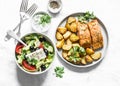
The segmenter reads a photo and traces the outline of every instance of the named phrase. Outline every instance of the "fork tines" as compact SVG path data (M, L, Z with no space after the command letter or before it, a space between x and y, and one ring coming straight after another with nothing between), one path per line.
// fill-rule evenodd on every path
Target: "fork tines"
M22 0L21 7L20 8L20 12L25 12L27 9L28 4L28 0Z
M29 16L33 16L32 15L36 10L38 7L36 4L33 4L26 12Z

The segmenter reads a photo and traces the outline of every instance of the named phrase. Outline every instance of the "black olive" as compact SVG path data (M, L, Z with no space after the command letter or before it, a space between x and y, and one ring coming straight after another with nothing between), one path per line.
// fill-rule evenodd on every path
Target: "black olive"
M41 65L41 69L43 72L46 68L46 66L45 65Z
M45 54L48 56L48 50L46 49L44 49Z
M33 46L30 46L30 51L32 52L36 50Z
M41 38L39 38L40 43L41 42L45 41L47 40L43 37Z

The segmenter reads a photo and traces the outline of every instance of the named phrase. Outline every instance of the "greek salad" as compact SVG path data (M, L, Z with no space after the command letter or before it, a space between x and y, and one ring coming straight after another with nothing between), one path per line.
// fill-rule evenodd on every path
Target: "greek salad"
M41 72L45 70L49 67L52 62L54 58L54 48L50 42L46 40L46 38L41 35L36 33L32 33L32 34L26 36L21 39L29 46L25 46L20 43L17 44L15 49L16 57L18 64L27 71L32 72L34 72L41 71Z

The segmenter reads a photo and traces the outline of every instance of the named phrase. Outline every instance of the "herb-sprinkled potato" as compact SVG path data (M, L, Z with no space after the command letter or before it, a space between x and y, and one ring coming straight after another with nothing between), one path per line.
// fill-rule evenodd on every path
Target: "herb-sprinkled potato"
M56 39L59 41L63 39L63 37L61 33L57 32L56 33Z
M93 49L89 48L86 48L86 53L89 55L94 54L94 53Z
M74 17L69 17L67 21L69 24L75 22L76 22L76 18Z
M68 28L62 27L58 27L57 30L59 32L62 34L66 33L67 29Z
M70 30L69 32L68 30L63 36L65 40L69 38L71 34Z
M91 55L91 56L93 60L97 60L101 58L101 52L95 52L95 53Z
M56 47L60 49L60 47L61 49L64 44L64 39L62 39L62 40L57 42Z
M93 60L88 54L87 56L86 54L85 59L87 63L92 63L93 61Z
M71 32L77 32L77 23L75 22L73 23L71 23L70 28Z
M70 39L72 42L75 42L79 40L79 38L76 34L72 33L74 34L71 34Z

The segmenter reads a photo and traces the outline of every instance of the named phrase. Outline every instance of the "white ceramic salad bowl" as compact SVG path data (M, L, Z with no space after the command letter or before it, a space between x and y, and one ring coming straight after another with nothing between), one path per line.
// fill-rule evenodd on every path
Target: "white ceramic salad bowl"
M26 47L19 43L18 42L15 48L15 60L18 67L23 71L28 74L30 74L35 75L44 73L50 69L53 63L55 56L55 47L53 43L50 38L45 35L44 35L40 33L29 33L24 36L20 38L29 46ZM35 57L33 54L32 57L30 56L29 55L34 52L37 51L41 50L40 51L42 52L39 52L43 54L39 54L37 53L38 56ZM38 45L39 43L39 47L36 47L36 45ZM41 38L36 38L37 36ZM32 44L33 42L33 46Z

